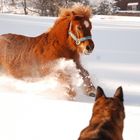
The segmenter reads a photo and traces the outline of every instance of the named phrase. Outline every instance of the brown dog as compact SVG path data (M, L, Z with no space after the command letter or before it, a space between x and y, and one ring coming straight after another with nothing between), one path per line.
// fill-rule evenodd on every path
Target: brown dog
M110 98L106 97L102 89L103 88L98 87L97 89L96 98L95 104L93 108L93 113L88 127L87 127L81 131L80 136L78 140L123 140L122 134L123 132L123 122L125 117L123 101L123 92L121 87L119 87L116 91L114 95L114 97Z

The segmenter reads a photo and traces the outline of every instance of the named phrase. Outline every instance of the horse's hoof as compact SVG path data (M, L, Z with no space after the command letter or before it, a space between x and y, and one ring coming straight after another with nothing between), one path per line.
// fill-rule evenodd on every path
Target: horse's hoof
M90 95L88 96L95 97L95 93L92 92L88 94Z
M96 90L94 86L89 86L91 87L85 87L86 94L89 96L94 97L95 97L96 93Z

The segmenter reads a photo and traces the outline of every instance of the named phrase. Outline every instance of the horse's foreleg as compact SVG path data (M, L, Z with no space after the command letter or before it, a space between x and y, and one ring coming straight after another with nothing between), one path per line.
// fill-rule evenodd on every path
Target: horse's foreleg
M90 76L87 70L85 70L81 65L80 67L80 73L83 78L84 85L84 89L87 95L92 96L94 97L95 95L95 91L96 91L95 87L92 82L90 78Z
M68 99L69 100L74 100L75 96L76 96L76 92L73 86L72 85L71 75L67 74L68 73L60 72L59 70L58 74L59 76L58 77L60 81L61 85L62 83L66 90L66 96Z

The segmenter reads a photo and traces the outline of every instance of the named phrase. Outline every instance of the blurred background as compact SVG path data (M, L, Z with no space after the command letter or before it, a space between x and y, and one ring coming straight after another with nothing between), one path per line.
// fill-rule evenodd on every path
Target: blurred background
M124 93L124 100L126 116L123 135L125 140L137 140L139 136L140 124L140 47L139 43L140 33L140 0L0 0L0 34L9 33L21 34L28 36L36 36L48 30L54 23L60 7L67 7L75 3L79 2L92 7L94 16L91 19L93 25L92 34L96 46L93 53L91 55L82 57L83 66L88 70L96 86L101 86L104 90L107 96L113 96L115 91L118 86L122 86ZM62 101L65 97L63 90L63 84L56 82L56 78L51 76L42 79L36 82L22 81L0 73L0 140L76 140L78 137L80 132L88 123L91 116L94 98L84 95L81 90L77 92L77 96L74 102ZM64 63L70 67L70 71L74 74L71 63ZM77 84L78 78L74 75L72 75ZM50 99L61 99L62 103L60 100L47 100Z
M72 5L77 2L78 2L82 3L86 5L90 5L93 9L94 16L95 15L119 15L140 16L140 0L0 0L0 13L7 13L22 14L29 15L48 16L56 16L58 15L58 11L61 6L66 7Z

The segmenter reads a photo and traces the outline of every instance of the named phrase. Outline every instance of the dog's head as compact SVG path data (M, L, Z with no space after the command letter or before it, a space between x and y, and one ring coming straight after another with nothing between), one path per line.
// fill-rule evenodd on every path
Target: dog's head
M107 119L112 120L112 124L113 122L116 126L120 126L119 127L123 132L123 121L125 117L123 101L124 101L123 94L123 92L122 87L118 87L113 97L106 97L106 96L104 92L101 87L97 87L97 91L95 100L95 104L93 110L93 114L98 114L104 118Z
M121 87L118 88L115 93L113 97L107 97L101 87L97 87L97 91L96 95L95 102L93 109L92 117L91 117L89 125L84 129L81 131L80 136L78 140L117 140L122 140L123 125L123 121L125 117L123 101L123 92Z

